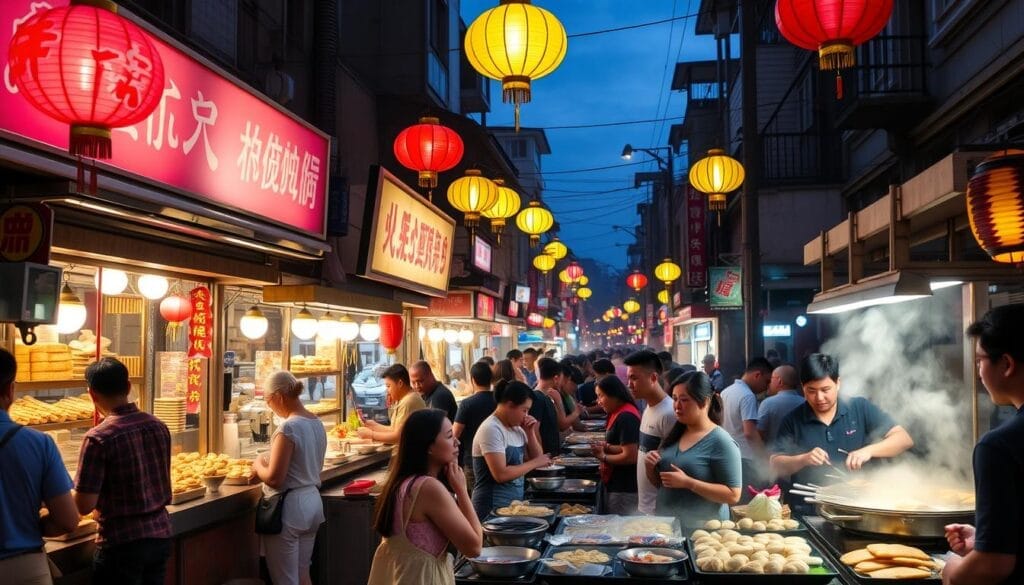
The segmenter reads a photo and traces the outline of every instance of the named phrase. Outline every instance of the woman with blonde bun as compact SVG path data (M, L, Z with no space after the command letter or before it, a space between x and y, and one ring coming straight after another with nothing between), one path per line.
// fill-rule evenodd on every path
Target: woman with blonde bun
M325 430L318 417L307 411L300 400L304 386L288 371L278 371L268 378L265 384L266 402L276 415L284 420L272 436L270 453L261 455L254 461L253 469L263 484L263 493L268 497L283 492L288 492L283 502L282 531L276 535L261 535L261 545L273 583L277 585L307 585L311 583L309 570L318 526L325 520L319 491L321 470L323 466L327 443Z

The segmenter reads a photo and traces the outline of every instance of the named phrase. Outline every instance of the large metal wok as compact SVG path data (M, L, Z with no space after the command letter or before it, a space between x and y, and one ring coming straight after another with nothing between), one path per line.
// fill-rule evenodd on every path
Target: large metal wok
M828 486L800 486L794 493L807 496L806 501L815 505L817 513L826 520L842 528L861 532L917 538L942 538L945 532L944 527L952 523L974 523L974 507L973 496L970 492L951 488L932 487L923 482L906 488L876 485L860 481Z

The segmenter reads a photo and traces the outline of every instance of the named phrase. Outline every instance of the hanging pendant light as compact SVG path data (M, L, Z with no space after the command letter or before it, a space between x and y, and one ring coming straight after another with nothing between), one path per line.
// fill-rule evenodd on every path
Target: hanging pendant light
M539 244L540 236L550 230L554 224L554 218L550 211L543 207L540 202L536 200L532 200L516 217L516 222L517 226L521 231L529 236L531 247L535 247Z
M638 293L648 284L648 280L646 276L638 270L636 270L628 276L627 275L626 282L628 286Z
M381 331L377 317L370 316L361 323L359 328L360 336L364 341L371 342L376 341L379 339Z
M444 330L443 336L445 341L449 344L457 343L458 339L458 331L455 329L449 328Z
M306 341L315 337L318 331L319 323L312 313L305 306L294 316L291 322L290 329L293 335L300 340Z
M167 293L169 289L169 281L164 277L156 275L143 275L138 278L137 284L140 294L150 300L158 300L164 297Z
M379 318L380 334L380 342L382 347L386 350L389 355L395 354L403 339L404 333L404 322L402 316L398 314L384 314ZM420 327L421 332L424 329ZM421 340L423 333L421 333Z
M836 70L836 98L843 99L843 85L840 71L855 66L855 47L866 42L881 32L889 21L894 5L894 0L777 0L775 7L775 18L778 31L791 43L806 50L818 51L820 69L827 71Z
M337 317L328 310L318 321L317 336L323 340L328 342L332 342L339 339L341 326Z
M546 274L555 267L556 263L557 263L555 259L546 253L536 255L533 260L533 266L543 274Z
M500 5L484 12L471 23L465 35L465 50L467 59L476 71L485 76L502 82L502 102L514 104L515 130L519 130L520 124L519 105L531 101L531 81L547 75L555 70L565 57L567 46L567 38L564 27L554 15L548 11L531 5L529 0L502 0Z
M491 226L491 231L495 234L498 246L501 247L501 237L504 231L508 219L515 216L519 211L521 207L521 199L518 193L505 185L503 179L494 179L493 181L498 189L498 198L495 204L489 209L482 212L482 215L490 220Z
M101 289L100 282L100 275L102 271L102 294L106 296L118 295L124 292L128 285L129 279L127 273L121 270L99 268L94 277L94 284L97 289Z
M438 343L444 340L444 330L436 324L428 330L427 336L429 341L434 343Z
M269 321L259 308L255 305L248 309L239 322L239 328L243 336L251 340L259 339L264 337L269 327Z
M967 209L972 233L979 245L995 262L1019 264L1024 263L1024 194L1021 189L1024 184L1024 152L1011 150L989 157L977 166L969 182L966 194Z
M672 261L670 258L665 258L662 262L655 267L654 274L657 279L662 282L668 287L683 274L680 266Z
M585 300L589 299L593 295L593 291L589 288L585 287L580 287L576 292L577 297L585 301Z
M697 190L708 195L709 199L708 208L712 211L723 211L726 207L728 193L735 191L742 185L745 177L744 168L740 162L726 154L724 150L715 148L708 151L708 155L693 165L689 173L689 180L692 187Z
M568 249L566 245L560 241L556 236L551 241L544 246L543 252L553 257L557 261L558 261L566 257L568 253Z
M634 298L629 298L623 305L623 309L627 314L631 314L639 312L641 306L639 302Z
M397 161L408 169L418 171L418 186L434 190L438 183L438 173L449 170L460 162L464 153L464 144L460 136L453 130L440 124L440 119L433 117L424 117L419 119L419 123L402 130L396 138L393 145L393 150Z
M78 332L83 327L87 317L87 311L85 305L73 291L67 282L65 282L61 291L57 313L57 319L56 328L59 334L69 334Z
M482 176L481 170L473 169L468 169L463 177L456 180L448 188L447 195L449 203L457 210L464 214L464 223L472 232L479 223L480 215L491 208L497 203L499 195L498 186L491 180Z
M461 329L458 333L458 342L463 345L471 344L474 341L475 335L472 330L466 329Z
M356 339L359 335L360 328L358 323L357 323L346 313L342 313L338 318L338 339L344 342L350 342Z

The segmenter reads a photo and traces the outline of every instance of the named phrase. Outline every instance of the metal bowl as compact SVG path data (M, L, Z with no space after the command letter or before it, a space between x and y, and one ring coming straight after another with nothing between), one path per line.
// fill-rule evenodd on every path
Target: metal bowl
M565 466L555 464L535 469L531 474L532 477L564 477L565 473Z
M666 578L676 575L688 557L686 553L675 549L663 548L645 548L632 548L621 551L617 554L617 558L621 561L626 572L633 576L640 577L659 577ZM658 563L646 563L635 560L639 554L649 553L670 557L675 560L670 562Z
M530 517L496 517L483 522L483 532L489 542L497 546L509 546L533 548L537 547L543 540L544 535L549 527L549 522L545 519Z
M499 578L517 578L528 574L536 567L541 555L539 551L530 548L511 546L484 547L479 556L468 560L478 574L484 577Z
M534 490L545 491L553 491L562 487L565 482L565 478L560 476L556 477L533 477L527 478L530 484Z
M566 445L565 450L571 451L575 455L581 457L586 457L593 456L593 449L591 445L585 444L576 444L572 445Z

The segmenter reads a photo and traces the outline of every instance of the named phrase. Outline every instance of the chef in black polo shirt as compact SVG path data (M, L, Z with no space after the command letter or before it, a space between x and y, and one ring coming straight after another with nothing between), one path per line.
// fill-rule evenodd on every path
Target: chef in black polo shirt
M771 449L771 466L778 476L792 476L792 482L826 484L836 481L825 476L837 474L829 465L843 465L850 470L859 470L872 459L896 457L913 446L913 441L907 432L876 406L864 398L858 397L848 400L839 400L840 381L838 359L826 354L811 354L802 360L800 367L800 378L806 402L786 416L781 423L777 437Z

